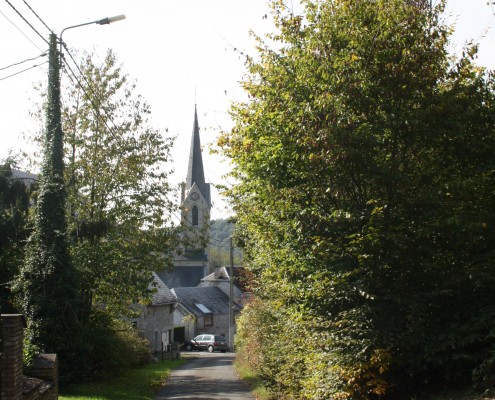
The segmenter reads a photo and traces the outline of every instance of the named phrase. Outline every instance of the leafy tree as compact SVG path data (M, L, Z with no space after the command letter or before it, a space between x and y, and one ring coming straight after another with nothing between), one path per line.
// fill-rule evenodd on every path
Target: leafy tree
M169 251L174 245L174 231L170 226L170 219L174 206L169 199L172 190L167 181L168 174L165 169L170 160L171 139L163 137L161 132L151 127L149 121L151 110L143 98L135 93L136 86L122 71L113 52L109 50L100 64L94 55L86 54L80 66L83 75L79 83L71 81L64 97L63 112L64 129L67 133L67 169L65 178L69 191L69 225L71 233L71 251L76 265L83 275L85 292L91 305L105 305L107 312L119 316L130 312L129 305L136 301L149 298L148 285L151 279L151 271L163 269L169 262Z
M492 265L495 237L494 188L494 75L473 65L477 47L468 47L462 57L454 61L446 52L451 29L440 22L443 3L431 10L420 2L339 0L333 1L304 1L304 16L294 15L278 1L271 2L278 32L268 36L275 49L259 38L259 59L248 59L248 74L242 83L250 99L231 108L236 127L218 140L223 152L235 162L233 174L238 183L228 192L237 214L240 236L250 268L257 274L256 294L264 306L262 317L248 311L240 327L275 333L277 337L258 348L263 354L255 358L258 369L270 385L293 399L368 398L420 387L425 384L458 383L493 362L494 271Z

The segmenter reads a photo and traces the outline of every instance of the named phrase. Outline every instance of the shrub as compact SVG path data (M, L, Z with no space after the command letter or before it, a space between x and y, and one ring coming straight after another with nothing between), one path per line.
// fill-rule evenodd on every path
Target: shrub
M88 377L95 376L106 378L105 377L113 376L124 369L144 364L151 361L151 356L147 340L140 337L135 328L125 321L112 319L101 311L95 311L92 316L86 334L86 341L88 355L87 364Z

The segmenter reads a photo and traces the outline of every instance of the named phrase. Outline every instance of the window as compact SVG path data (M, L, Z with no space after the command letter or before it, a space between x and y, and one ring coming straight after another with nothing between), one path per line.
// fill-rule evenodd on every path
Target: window
M207 315L205 316L204 317L204 326L213 326L213 315Z
M192 211L192 225L197 225L199 224L198 221L199 220L198 215L199 214L197 206L193 206Z

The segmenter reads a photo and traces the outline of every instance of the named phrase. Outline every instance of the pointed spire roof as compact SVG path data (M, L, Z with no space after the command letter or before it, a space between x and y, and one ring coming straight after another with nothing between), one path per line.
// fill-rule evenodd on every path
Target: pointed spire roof
M195 182L202 192L205 185L205 181L202 157L199 129L198 119L197 114L197 109L195 105L194 120L189 159L188 169L186 181L186 189L189 190Z

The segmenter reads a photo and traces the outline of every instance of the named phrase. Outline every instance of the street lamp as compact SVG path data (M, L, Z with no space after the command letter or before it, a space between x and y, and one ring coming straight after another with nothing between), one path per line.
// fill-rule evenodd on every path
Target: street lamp
M63 33L67 30L93 24L104 25L119 21L126 19L125 15L121 14L116 16L103 18L99 20L88 22L66 27L62 30L58 39L59 43L59 49L58 54L56 44L57 40L56 36L53 32L50 37L49 66L49 109L56 111L50 113L56 116L54 120L50 121L53 123L50 127L47 121L47 134L48 132L51 136L50 129L55 129L54 127L58 126L60 130L55 133L61 138L55 148L60 154L59 158L63 156L63 133L61 129L60 91L60 69L63 63L62 58L63 48L65 45L62 39ZM73 149L72 160L74 160L75 146L73 143ZM59 164L63 169L63 160L59 160Z
M61 31L59 39L60 43L60 54L62 53L62 49L63 43L62 36L65 31L71 29L83 26L95 24L102 25L104 25L119 21L126 19L126 16L122 14L117 16L109 17L94 21L84 23L71 26L65 28Z
M63 221L62 228L56 228L61 232L65 226L65 186L63 180L64 171L63 152L63 137L61 117L60 82L60 74L62 46L63 45L62 36L64 31L70 29L91 24L97 24L101 25L108 24L125 19L125 15L121 15L67 27L61 32L59 40L60 46L60 51L57 50L57 36L53 33L50 34L49 47L49 58L48 83L46 115L46 137L44 154L42 175L46 175L48 180L55 179L56 185L60 191L59 197L60 203L56 208L59 215L54 217L50 210L46 210L47 215L47 219L53 218L54 220Z

